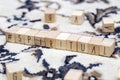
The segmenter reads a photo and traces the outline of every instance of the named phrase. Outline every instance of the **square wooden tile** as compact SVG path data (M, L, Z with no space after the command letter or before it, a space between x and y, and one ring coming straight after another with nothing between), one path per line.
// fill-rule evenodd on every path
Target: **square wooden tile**
M57 31L49 31L48 36L47 34L45 38L46 46L46 47L55 48L56 48L56 37L61 33Z
M103 18L102 22L103 32L114 32L114 21L110 18Z
M29 31L25 33L25 44L30 45L35 45L35 40L34 42L35 38L35 35L39 32L41 31L39 30L32 29L30 30Z
M54 23L56 20L56 11L53 9L47 9L45 12L45 17L44 15L45 19L45 22L48 23Z
M61 49L66 50L67 48L67 38L72 34L68 33L60 33L56 38L56 47L57 49Z
M78 25L83 23L84 21L84 11L82 10L78 10L80 11L73 11L73 12L71 16L71 23L73 24L77 24Z
M80 36L80 35L75 34L71 34L67 39L67 50L73 51L77 51L78 47L78 46L77 42Z
M81 36L78 41L78 52L81 52L88 53L88 44L92 37L86 36Z
M109 57L113 54L115 47L115 40L113 39L104 38L104 39L101 43L102 46L100 48L100 55Z
M15 38L16 32L21 28L19 27L12 27L12 28L5 30L6 40L8 42L15 42Z
M100 55L100 51L101 43L103 40L103 38L97 37L92 37L88 44L88 52L89 54Z
M35 45L40 46L44 46L45 48L46 45L45 38L48 34L48 31L44 30L42 30L36 34L35 37Z
M17 31L15 37L16 35L15 42L18 43L24 44L25 42L25 33L31 29L28 28L22 28Z

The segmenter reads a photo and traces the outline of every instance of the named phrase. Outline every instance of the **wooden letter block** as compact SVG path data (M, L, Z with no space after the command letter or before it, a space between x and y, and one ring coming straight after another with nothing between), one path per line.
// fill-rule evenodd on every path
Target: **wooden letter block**
M6 64L7 78L7 80L22 80L22 75L24 68L20 67L21 66L17 63L10 63Z
M103 40L103 38L97 37L92 37L88 44L88 53L96 55L100 55L100 49L101 43Z
M13 27L9 29L8 29L5 31L6 39L7 42L15 42L15 36L16 32L21 28L19 27Z
M45 47L46 45L45 38L48 34L48 31L43 31L45 30L38 32L35 36L35 45L40 46L41 46Z
M25 42L25 33L31 29L26 28L22 28L20 29L16 32L16 40L15 38L16 43L19 43L24 44Z
M92 37L85 36L81 36L78 41L78 52L81 52L88 53L88 44Z
M80 70L70 69L67 73L64 78L64 80L83 80L83 72Z
M26 33L25 34L25 44L30 45L35 45L35 41L33 40L35 40L35 36L39 31L40 30L36 30L32 29L30 30Z
M45 22L48 23L54 23L56 20L56 13L54 9L47 9L45 12Z
M77 43L78 40L80 36L76 34L72 34L68 37L67 42L67 50L73 51L77 51L78 46Z
M114 39L110 39L104 38L104 39L101 44L102 46L100 48L100 55L110 57L114 51L115 47L115 40Z
M103 18L102 22L103 32L114 32L114 21L110 18Z
M55 48L56 48L56 37L61 33L57 31L49 31L49 33L46 37L45 39L46 45L46 47Z
M66 33L61 33L57 36L56 41L56 47L57 49L61 49L66 50L67 48L67 38L72 34Z
M74 24L78 24L78 25L83 23L84 21L84 11L80 10L82 11L74 11L71 16L71 23Z

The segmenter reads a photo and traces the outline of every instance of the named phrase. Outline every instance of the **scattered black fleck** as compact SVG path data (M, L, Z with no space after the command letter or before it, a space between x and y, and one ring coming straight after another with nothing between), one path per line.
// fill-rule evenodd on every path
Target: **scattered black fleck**
M120 33L120 27L116 27L115 30L115 34Z
M100 0L107 4L111 3L107 0Z
M14 17L14 20L18 21L22 21L22 18L20 17L15 16L17 15L12 16Z
M28 68L24 68L24 73L32 76L46 76L47 74L47 72L45 70L34 73L32 73L28 70L26 69Z
M9 18L8 17L7 22L11 22L11 19Z
M71 0L72 3L76 4L84 2L86 0Z
M105 35L104 38L108 38L108 35Z
M95 64L91 64L86 68L89 69L93 69L91 68L96 67L102 65L102 63L97 63Z
M69 64L70 60L71 60L78 55L68 55L70 56L66 56L65 61L64 63L67 64Z
M5 74L6 74L6 68L5 63L1 63L1 64L3 68L4 69L0 71L0 73Z
M43 66L47 69L49 69L50 64L44 59L42 61Z
M23 23L23 26L28 25L28 23Z
M42 46L40 47L49 49L51 47Z
M36 7L35 4L39 3L36 1L26 0L26 1L23 6L18 7L17 9L28 9L28 11L31 11L35 9L39 9L39 7Z
M88 3L92 3L100 1L106 3L107 4L111 3L107 0L69 0L75 4L86 2Z
M26 48L20 51L23 52L33 48L36 48L36 46L31 46L27 48Z
M10 28L14 26L17 26L19 24L13 24L7 27Z
M41 49L39 49L35 51L35 53L38 59L37 60L38 63L39 61L40 60L42 55L43 55L43 53Z
M115 47L115 49L113 53L114 54L120 53L120 47Z
M49 25L45 24L43 26L44 29L49 29L50 28Z
M88 80L99 80L94 76L90 76L89 75Z
M21 18L24 18L26 14L26 12L22 12Z
M120 34L119 34L117 36L120 40Z
M41 19L37 19L35 20L30 20L31 23L32 21L32 23L41 21Z

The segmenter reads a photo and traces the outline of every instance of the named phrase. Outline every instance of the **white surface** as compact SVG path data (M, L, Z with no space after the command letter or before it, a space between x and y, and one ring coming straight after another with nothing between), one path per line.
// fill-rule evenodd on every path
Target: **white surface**
M99 62L103 64L98 67L94 67L93 69L90 69L86 72L90 72L94 70L95 70L102 74L102 80L117 80L118 76L118 70L120 67L120 58L117 59L104 57L92 55L90 55L83 53L73 52L64 50L48 49L42 48L44 55L42 58L45 58L50 65L50 67L52 67L58 69L60 65L61 66L64 65L64 60L66 55L78 55L69 62L71 63L75 61L79 62L85 66L87 67L90 63L94 63ZM62 8L55 13L60 14L64 14L70 16L73 10L82 9L84 9L86 13L88 11L96 13L96 8L100 8L101 9L116 5L116 6L120 7L120 0L110 0L111 4L109 5L106 4L102 2L96 2L91 4L83 3L76 5L73 4L68 1L58 0L50 0L53 1L57 1L61 4ZM27 68L27 69L33 73L39 72L41 70L40 65L41 67L41 60L38 64L36 58L32 55L30 55L34 52L25 52L23 53L20 51L28 47L27 45L23 45L14 43L6 43L8 44L4 47L12 52L17 52L21 54L15 56L21 60L19 61L22 66ZM71 25L70 23L70 19L68 18L57 15L57 22L55 23L59 23L59 31L66 32L76 33L80 33L86 31L95 32L95 28L94 30L86 19L82 25ZM16 0L0 0L0 15L11 17L15 14L17 15L21 15L21 12L26 11L27 13L27 10L26 9L20 10L16 10L17 7L22 5L22 3L20 3ZM44 13L38 10L34 10L30 12L28 12L27 17L29 19L35 19L42 18L42 21L40 22L30 24L23 27L29 27L38 29L42 29L44 27L42 27L44 23L43 19L44 19ZM6 19L2 17L0 17L0 28L4 29L12 24L17 23L19 23L20 26L22 22L19 21L19 22L14 21L11 23L6 22ZM114 14L110 15L110 17L112 17L114 21L119 21L120 19L120 12L117 13L119 13L118 15ZM22 80L42 80L40 76L32 78L24 77L24 79ZM0 44L2 44L6 41L5 36L0 36ZM7 80L5 75L0 74L0 80ZM41 6L41 9L43 10L47 9L42 5L45 3L40 3L37 5ZM101 22L96 25L98 27L102 25ZM120 24L115 24L115 26L120 25ZM115 36L111 36L112 38ZM1 70L1 66L0 64L0 68ZM54 6L53 4L52 8ZM101 5L103 6L98 6Z
M21 72L25 71L24 70L24 66L23 68L20 63L15 63L17 62L13 63L10 63L6 64L6 66L8 73Z

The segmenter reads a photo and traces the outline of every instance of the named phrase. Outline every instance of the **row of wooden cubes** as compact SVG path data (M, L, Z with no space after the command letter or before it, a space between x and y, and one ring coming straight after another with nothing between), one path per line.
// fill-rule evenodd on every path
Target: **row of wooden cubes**
M16 28L12 28L8 30L6 30L6 38L7 42L12 42L24 44L29 45L45 46L47 47L59 49L66 50L74 51L79 52L92 54L96 55L107 56L111 56L112 52L113 53L115 46L115 40L113 39L103 38L99 37L95 37L85 36L77 34L66 33L55 31L39 30L32 29L26 28L22 28L18 27Z

